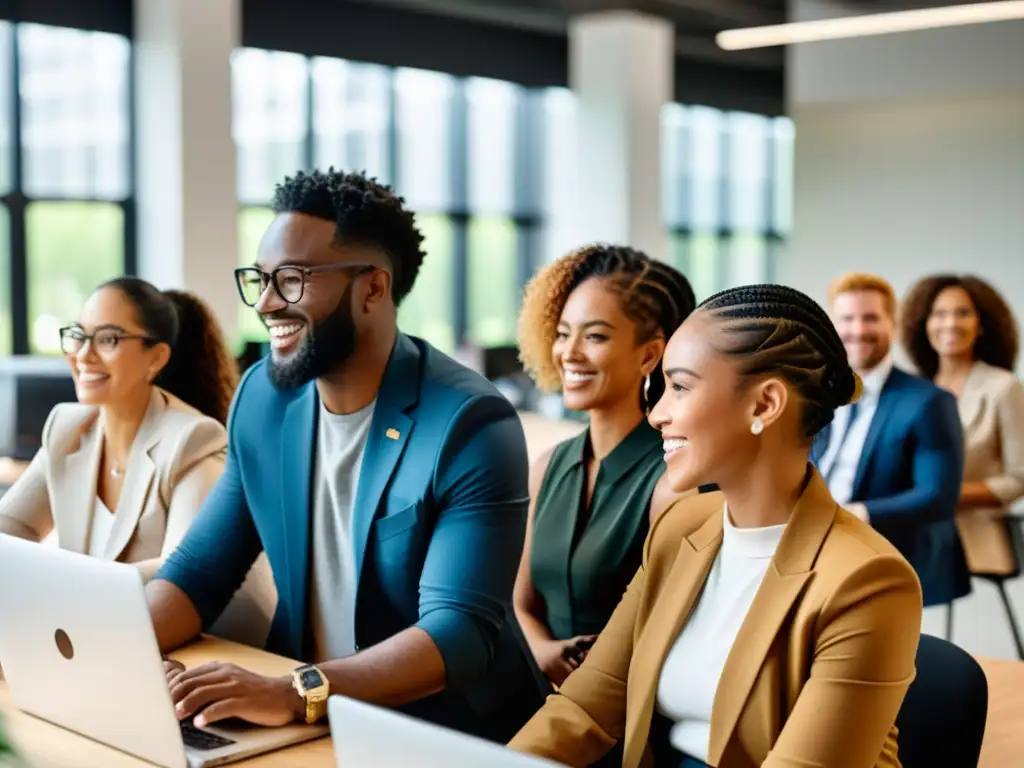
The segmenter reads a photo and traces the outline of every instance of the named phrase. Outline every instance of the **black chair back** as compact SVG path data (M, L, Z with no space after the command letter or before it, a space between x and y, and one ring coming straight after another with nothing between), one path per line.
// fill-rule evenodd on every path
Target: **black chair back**
M937 637L922 634L916 657L917 676L910 687L897 717L899 758L903 768L977 768L987 718L988 696L987 680L979 664L963 649Z

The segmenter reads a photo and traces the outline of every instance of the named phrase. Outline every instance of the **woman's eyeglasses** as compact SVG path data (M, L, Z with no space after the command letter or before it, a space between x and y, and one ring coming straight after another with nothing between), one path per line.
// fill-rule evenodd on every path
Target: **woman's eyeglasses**
M92 334L85 333L83 329L77 326L71 326L60 329L61 349L65 355L77 355L89 342L99 356L110 356L117 350L123 340L139 340L152 344L158 343L158 339L146 335L130 334L114 329L101 329Z

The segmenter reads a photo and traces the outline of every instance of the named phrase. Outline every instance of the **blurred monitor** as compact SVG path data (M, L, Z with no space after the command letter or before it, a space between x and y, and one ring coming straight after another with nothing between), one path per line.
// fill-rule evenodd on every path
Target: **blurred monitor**
M523 366L519 359L519 352L517 346L503 346L501 347L492 347L483 349L482 372L487 379L493 382L500 379L517 378L523 374Z
M481 353L481 366L483 375L492 382L503 395L519 410L532 410L535 388L531 379L525 372L519 357L519 349L515 346L502 346L483 349Z
M11 356L0 358L0 456L11 457L18 460L31 460L41 445L41 434L47 418L55 405L62 402L73 402L77 400L74 384L66 361L61 357Z

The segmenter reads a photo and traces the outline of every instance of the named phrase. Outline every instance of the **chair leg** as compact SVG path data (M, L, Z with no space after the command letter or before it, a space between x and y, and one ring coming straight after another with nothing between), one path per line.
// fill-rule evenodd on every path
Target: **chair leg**
M948 642L952 642L953 626L953 603L952 601L947 604L946 622L945 635L944 639Z
M996 583L1007 617L1013 637L1017 653L1019 659L1024 660L1024 642L1022 642L1021 634L1016 620L1014 614L1012 606L1005 588L1004 582L1000 580Z

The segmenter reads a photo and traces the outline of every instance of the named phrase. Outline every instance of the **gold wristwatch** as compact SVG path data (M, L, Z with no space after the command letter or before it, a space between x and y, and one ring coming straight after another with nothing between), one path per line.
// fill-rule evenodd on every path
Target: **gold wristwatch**
M304 665L293 671L293 686L305 702L306 711L305 720L307 724L313 724L324 717L327 713L327 703L329 695L329 683L325 675L314 665Z

